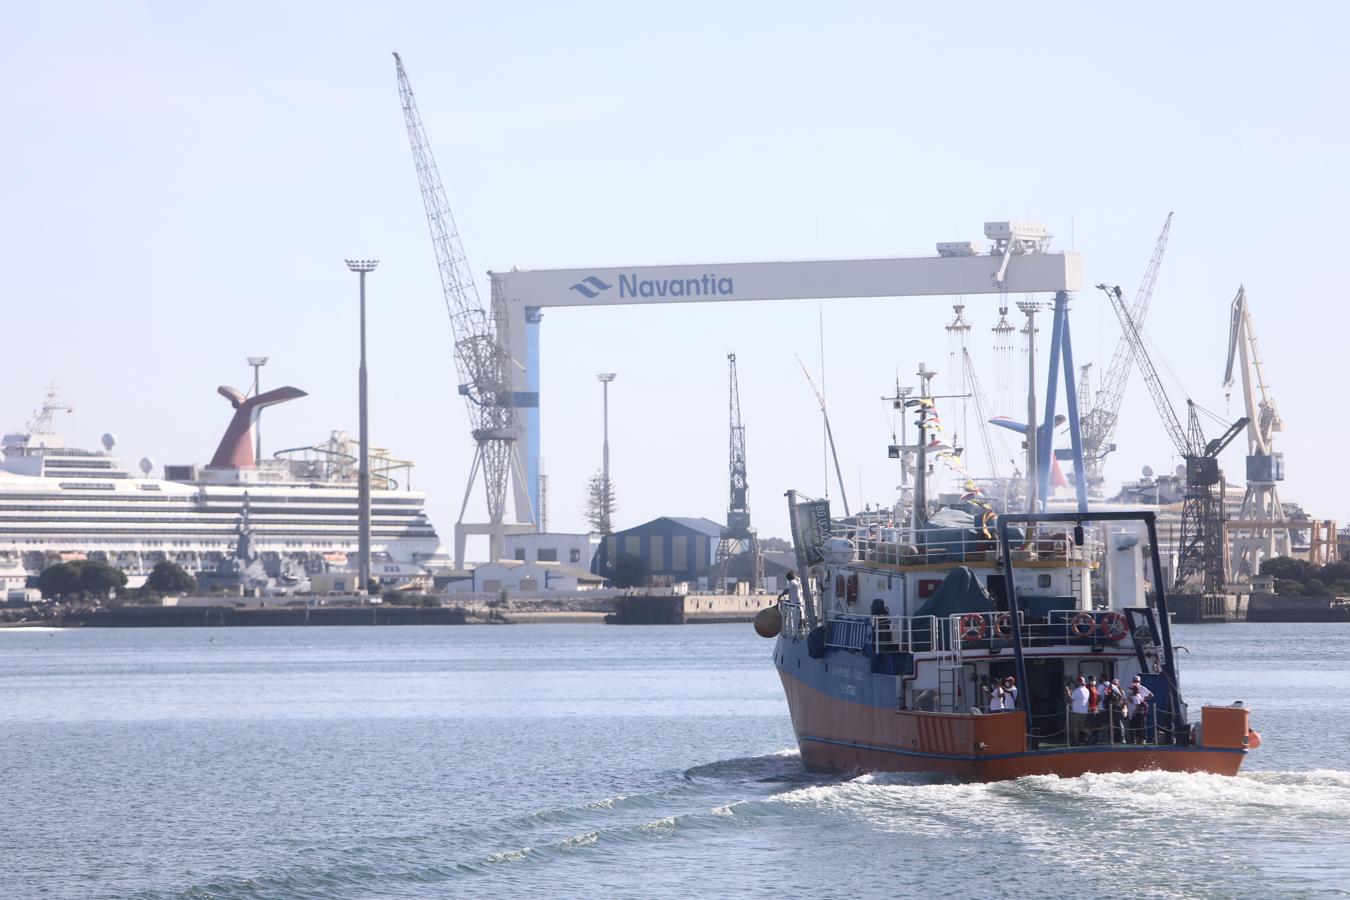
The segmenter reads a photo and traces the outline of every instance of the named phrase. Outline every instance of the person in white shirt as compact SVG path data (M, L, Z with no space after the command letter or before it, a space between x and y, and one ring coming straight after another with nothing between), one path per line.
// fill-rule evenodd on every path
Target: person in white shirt
M984 692L988 700L988 712L996 712L1003 711L1005 707L1005 693L999 682L995 680L984 685Z
M1143 685L1142 680L1140 675L1135 675L1132 680L1132 686L1136 686L1139 688L1139 692L1143 697L1145 701L1151 701L1154 695L1147 687Z
M1006 676L1003 682L1004 698L1004 709L1008 711L1017 709L1017 701L1018 689L1016 685L1016 679L1012 676Z
M1141 744L1146 741L1147 723L1149 704L1148 698L1143 693L1148 690L1140 684L1132 684L1126 698L1129 723L1127 742L1131 744Z
M1067 733L1070 741L1077 744L1086 743L1090 736L1087 730L1087 720L1089 709L1089 690L1084 676L1078 676L1074 687L1066 690L1069 708Z
M801 586L794 571L790 570L785 574L786 581L786 585L779 595L780 600L786 596L790 603L800 605L801 599L800 590Z

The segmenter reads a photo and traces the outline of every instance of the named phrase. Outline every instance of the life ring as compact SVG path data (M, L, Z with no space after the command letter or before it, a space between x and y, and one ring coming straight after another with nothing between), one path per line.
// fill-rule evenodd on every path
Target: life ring
M995 633L1001 638L1008 638L1012 636L1012 629L1010 615L1007 613L1000 613L995 620Z
M1098 624L1100 631L1109 641L1118 642L1124 639L1129 633L1129 627L1125 616L1121 612L1113 611L1104 616Z
M960 618L959 623L962 639L966 643L974 643L983 639L986 633L986 625L983 615L976 613L967 613Z
M1087 637L1093 634L1096 629L1096 623L1094 618L1091 613L1084 611L1075 615L1070 622L1070 627L1073 634L1079 637Z

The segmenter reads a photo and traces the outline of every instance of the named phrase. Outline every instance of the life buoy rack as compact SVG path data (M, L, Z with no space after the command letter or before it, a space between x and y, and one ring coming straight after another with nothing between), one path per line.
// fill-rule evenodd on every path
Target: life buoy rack
M984 617L977 613L966 613L959 619L959 626L962 639L964 643L976 643L984 638L986 634L986 623Z
M1010 638L1013 632L1010 615L1006 613L999 613L995 621L994 632L1001 638Z
M1112 642L1118 642L1124 639L1129 633L1129 625L1125 616L1121 612L1113 611L1102 617L1098 625L1102 635Z
M1096 622L1092 614L1083 610L1072 617L1070 624L1070 629L1075 636L1080 637L1087 637L1092 635L1096 629Z

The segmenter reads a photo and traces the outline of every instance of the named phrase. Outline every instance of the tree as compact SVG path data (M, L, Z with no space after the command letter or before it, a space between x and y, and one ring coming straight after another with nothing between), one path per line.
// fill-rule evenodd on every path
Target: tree
M166 561L157 562L146 581L146 586L149 590L161 594L190 594L196 590L196 583L195 578L176 562Z
M40 573L37 585L43 597L49 599L54 599L78 595L82 593L82 586L79 567L69 563L59 563L48 567Z
M612 479L607 479L602 471L598 471L589 478L586 496L585 518L591 526L591 530L603 536L612 533L612 525L614 514L617 510L617 506Z
M84 593L98 597L107 597L111 591L119 590L125 587L127 583L127 577L121 570L102 562L94 561L86 561L80 568L79 575L82 589Z

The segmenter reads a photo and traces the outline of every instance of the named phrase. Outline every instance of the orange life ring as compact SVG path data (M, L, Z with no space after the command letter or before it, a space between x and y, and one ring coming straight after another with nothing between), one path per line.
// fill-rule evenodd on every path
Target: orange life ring
M1096 621L1091 613L1084 611L1075 615L1070 622L1070 627L1074 635L1080 637L1087 637L1093 634L1096 629Z
M1007 613L1000 613L995 620L995 633L1002 638L1008 638L1012 636L1012 629L1010 615Z
M986 633L986 625L983 615L976 613L967 613L960 618L959 622L962 639L965 643L974 643L984 638Z
M1126 618L1121 612L1113 611L1104 616L1097 625L1102 633L1110 642L1120 642L1129 632L1128 622Z

